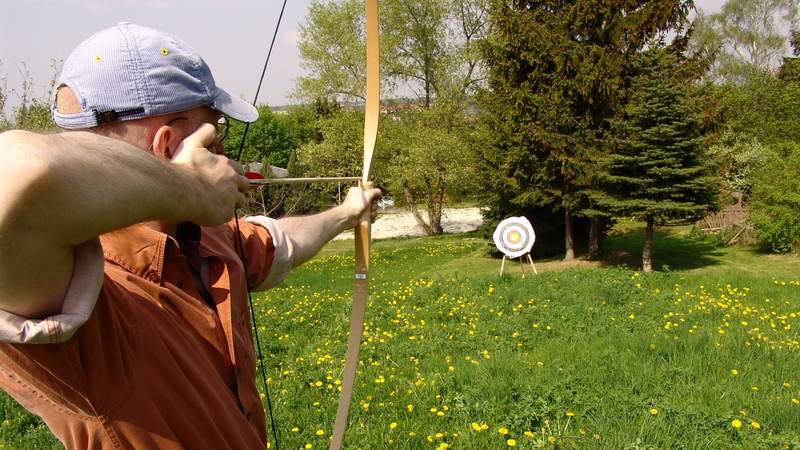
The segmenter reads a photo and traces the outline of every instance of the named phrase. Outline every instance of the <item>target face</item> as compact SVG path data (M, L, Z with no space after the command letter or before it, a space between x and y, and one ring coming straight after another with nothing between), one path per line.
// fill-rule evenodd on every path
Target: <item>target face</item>
M502 221L498 226L494 233L493 237L496 247L507 256L513 258L517 258L530 252L535 241L535 234L531 224L525 217L511 217Z

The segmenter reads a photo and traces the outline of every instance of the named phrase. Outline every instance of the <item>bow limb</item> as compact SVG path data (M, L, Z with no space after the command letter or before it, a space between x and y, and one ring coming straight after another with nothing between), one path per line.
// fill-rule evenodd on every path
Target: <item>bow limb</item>
M368 293L368 280L370 237L370 209L368 205L355 230L355 276L351 317L345 366L343 374L342 389L339 400L330 450L339 450L343 442L359 358L359 354ZM378 0L366 0L366 43L367 63L363 169L361 183L362 190L372 188L372 183L368 181L372 157L377 136L380 92L379 79L379 41Z

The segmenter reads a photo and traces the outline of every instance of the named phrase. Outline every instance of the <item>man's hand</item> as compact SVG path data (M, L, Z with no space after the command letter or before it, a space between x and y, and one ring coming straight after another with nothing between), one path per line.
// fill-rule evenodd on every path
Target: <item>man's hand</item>
M189 170L201 181L205 192L200 192L196 203L197 207L196 214L191 220L200 225L216 225L225 222L233 217L235 208L244 206L247 200L246 195L249 189L249 182L243 175L243 170L240 164L222 155L212 153L210 150L219 145L215 128L210 124L204 124L184 140L173 155L172 162Z
M374 222L377 217L377 213L378 209L377 204L382 195L382 191L376 188L363 190L359 187L350 188L344 201L341 206L347 213L348 221L347 221L349 228L355 227L366 210L369 208L371 221Z

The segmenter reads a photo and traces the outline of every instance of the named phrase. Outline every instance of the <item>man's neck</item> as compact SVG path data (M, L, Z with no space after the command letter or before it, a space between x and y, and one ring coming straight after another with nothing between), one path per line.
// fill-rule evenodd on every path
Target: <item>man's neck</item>
M145 226L159 232L175 237L177 229L177 224L172 222L158 221L148 221L141 224Z

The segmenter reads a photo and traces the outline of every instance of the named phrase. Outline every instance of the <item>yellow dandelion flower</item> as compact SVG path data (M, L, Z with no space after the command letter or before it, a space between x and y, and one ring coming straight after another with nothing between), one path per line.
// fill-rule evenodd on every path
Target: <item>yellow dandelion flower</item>
M731 421L731 425L734 429L738 429L741 428L742 424L741 420L735 419Z
M444 434L440 432L438 432L435 434L435 438L440 439L444 437Z
M654 416L658 415L658 411L659 412L657 408L650 408L650 410L649 411L652 416Z
M525 431L524 434L526 437L533 438L535 435L535 433L530 431Z
M548 443L552 444L556 443L556 438L553 436L549 436L547 440L548 442Z
M409 413L413 412L414 408L414 405L412 404L408 404L406 407L406 408Z
M481 426L481 430L485 430L484 431L488 429L489 428L488 424L482 423Z
M761 424L756 421L751 421L750 423L751 427L757 430L761 429Z
M391 424L390 422L389 428L392 430L396 428L397 427L397 423L396 422L392 422Z
M498 430L499 434L504 435L508 434L508 429L504 427L500 427Z
M569 410L566 412L566 416L569 417L574 417L575 415L575 413Z
M321 429L318 429L315 434L318 436L323 436L325 433L325 431Z
M481 431L481 426L476 422L472 422L471 425L471 427L474 431L479 432Z
M306 443L304 447L306 449L312 449L313 447L314 446L310 443Z
M738 370L736 369L731 369L730 373L731 373L732 376L737 376L738 374Z
M291 430L291 431L297 433L295 432L299 432L299 428L297 427L293 427Z
M441 417L445 415L446 414L442 411L439 411L435 414L437 414L437 416Z
M800 400L796 399L797 398L792 398L791 401L794 405L800 405Z
M791 384L787 382L784 382L782 386L786 389L790 389L791 388Z
M515 439L509 439L506 441L507 445L507 446L512 447L516 446L516 442L517 443Z

